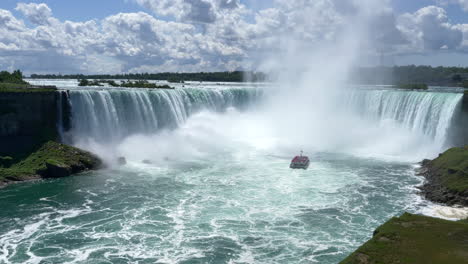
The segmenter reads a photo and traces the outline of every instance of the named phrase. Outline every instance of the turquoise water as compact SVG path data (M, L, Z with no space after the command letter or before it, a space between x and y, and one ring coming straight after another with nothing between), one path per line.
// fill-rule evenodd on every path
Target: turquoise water
M391 217L406 211L416 212L426 205L417 196L413 187L422 181L413 174L412 164L387 162L329 153L317 153L312 156L311 168L305 172L288 170L289 158L256 151L247 153L221 153L196 163L174 161L165 166L149 165L133 162L121 168L87 173L75 177L16 185L0 191L1 210L0 215L0 263L219 263L337 263L370 237L374 229Z
M417 161L435 156L447 146L447 137L452 117L462 96L458 93L410 92L387 90L354 91L336 100L303 98L315 103L300 105L283 105L284 99L270 100L262 106L265 93L243 84L186 84L175 91L158 91L138 89L78 88L75 81L45 81L37 80L35 84L55 84L64 89L69 89L73 116L73 128L61 136L70 143L98 154L109 164L107 169L66 178L19 184L0 190L0 263L269 263L337 263L370 238L374 229L392 217L405 212L432 214L434 205L421 199L416 188L423 181L414 174ZM289 170L289 162L302 149L311 157L310 170ZM118 167L115 162L120 155L126 157L128 164Z

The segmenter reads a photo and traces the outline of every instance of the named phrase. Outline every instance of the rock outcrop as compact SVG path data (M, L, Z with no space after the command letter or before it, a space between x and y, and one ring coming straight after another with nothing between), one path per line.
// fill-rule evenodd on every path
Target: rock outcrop
M461 146L468 145L468 89L464 94L462 101L460 103L459 110L457 110L452 120L452 125L450 131L448 131L449 139L449 143L454 146Z
M401 216L393 218L375 230L373 238L363 245L347 258L340 263L343 264L375 264L379 263L392 264L408 263L415 264L438 263L468 263L468 221L460 221L456 222L424 216L406 213Z
M426 198L432 201L449 205L457 205L468 206L468 146L461 148L452 148L439 155L439 157L433 160L426 160L422 162L422 167L419 173L426 178L426 183L421 187L422 193Z
M73 174L95 169L99 169L103 163L98 157L91 153L74 147L51 141L41 146L39 149L31 154L25 159L18 162L7 168L0 168L0 186L13 182L23 181L32 179L47 178L56 178L69 176Z

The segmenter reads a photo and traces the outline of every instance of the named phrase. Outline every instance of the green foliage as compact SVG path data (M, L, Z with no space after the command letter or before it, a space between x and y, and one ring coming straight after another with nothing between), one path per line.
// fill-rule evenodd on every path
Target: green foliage
M23 75L20 70L16 70L12 73L5 71L0 71L0 93L3 92L47 92L54 91L57 89L54 87L35 87L30 85L30 84L23 80Z
M41 146L39 149L31 154L26 158L8 168L0 168L0 182L7 180L20 181L28 178L41 176L42 172L46 170L46 163L57 165L65 166L73 168L74 167L96 167L100 165L98 161L93 155L89 153L70 146L58 143L53 141L49 141Z
M149 81L144 80L140 80L138 81L133 82L131 81L124 82L119 86L123 87L134 88L141 88L160 89L174 89L168 85L159 85L152 83L147 82Z
M367 84L390 84L423 83L436 86L438 85L443 86L460 86L463 81L468 79L468 68L456 67L442 67L420 66L410 65L408 66L382 67L368 67L356 68L352 73L353 79L352 81L356 83Z
M340 263L345 264L350 264L367 263L372 264L383 263L387 264L400 263L422 264L431 263L467 263L468 233L468 223L464 221L455 222L418 215L414 215L406 213L399 217L393 218L378 228L374 233L373 238L363 245L347 258Z
M99 79L103 80L107 79L148 80L167 80L174 83L181 83L185 81L200 81L223 82L243 82L245 76L249 76L249 81L265 81L266 75L262 73L252 72L234 71L232 72L209 72L187 73L148 73L126 74L122 74L112 75L108 74L96 75L88 75L86 76L81 74L63 75L58 75L52 74L44 75L32 74L30 78L53 79Z
M428 89L428 85L426 84L418 83L414 83L412 84L400 84L399 83L398 88L404 89L419 90L426 90Z
M0 83L0 93L5 92L23 93L36 92L53 92L57 90L57 88L56 87L48 86L43 86L35 87L28 84L18 84L4 83Z
M440 175L441 184L445 187L452 191L459 192L459 193L468 191L468 146L462 148L452 148L448 150L434 160L430 162L430 166L435 169L437 174Z
M138 88L162 89L173 89L175 88L168 86L170 85L160 85L152 83L150 83L146 80L129 81L125 81L120 84L119 84L112 80L98 80L90 81L86 79L81 79L83 80L80 80L79 86L103 86L103 83L107 83L111 86L116 87Z
M110 86L115 87L119 87L120 85L116 83L116 82L112 80L107 80L109 81L106 81Z
M29 84L23 80L23 75L21 71L20 70L16 70L12 73L10 73L6 71L1 71L0 74L0 83L23 84Z
M89 82L90 83L87 79L81 79L80 81L79 79L79 84L77 85L82 86L90 86Z
M90 81L87 79L83 79L79 80L79 82L78 86L104 86L101 83L101 81L95 81L97 80L91 81Z

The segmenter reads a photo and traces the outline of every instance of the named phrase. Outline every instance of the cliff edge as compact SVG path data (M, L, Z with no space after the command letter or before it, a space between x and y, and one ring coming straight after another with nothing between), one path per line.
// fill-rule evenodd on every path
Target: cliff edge
M452 148L439 155L439 157L433 160L423 160L420 172L426 179L426 183L421 188L423 195L429 200L440 203L444 203L451 206L455 205L468 206L468 146L458 148Z
M422 264L433 263L455 263L459 264L468 263L468 221L465 220L456 222L423 216L406 213L401 216L393 218L375 230L373 238L340 263L343 264L372 264L383 263L387 264L400 263Z

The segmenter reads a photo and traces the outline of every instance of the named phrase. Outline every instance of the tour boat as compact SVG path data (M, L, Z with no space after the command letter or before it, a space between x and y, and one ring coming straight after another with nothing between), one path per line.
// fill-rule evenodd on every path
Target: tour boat
M306 169L309 167L310 161L308 157L307 156L303 156L303 151L300 152L302 153L298 156L294 157L295 158L291 161L290 168L293 169Z

